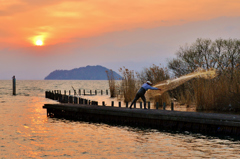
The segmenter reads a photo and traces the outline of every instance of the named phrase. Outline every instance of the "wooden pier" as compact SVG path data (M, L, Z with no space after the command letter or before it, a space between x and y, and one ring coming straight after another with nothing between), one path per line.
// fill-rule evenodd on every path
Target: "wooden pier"
M100 122L112 124L119 124L146 127L168 130L172 130L198 132L210 134L236 136L237 138L240 134L240 115L223 114L211 113L189 112L174 111L154 109L131 109L124 107L115 107L109 106L99 105L95 102L91 102L74 104L74 103L49 104L45 104L43 108L47 109L47 117L63 118L68 119L95 122Z
M43 108L47 109L47 116L50 117L62 118L76 120L95 122L100 122L114 124L132 125L137 126L150 127L160 129L187 131L200 132L212 134L227 135L232 135L236 136L240 135L240 115L232 115L209 113L188 112L172 111L165 110L147 109L131 109L127 108L111 107L91 105L79 104L80 105L72 104L44 104Z

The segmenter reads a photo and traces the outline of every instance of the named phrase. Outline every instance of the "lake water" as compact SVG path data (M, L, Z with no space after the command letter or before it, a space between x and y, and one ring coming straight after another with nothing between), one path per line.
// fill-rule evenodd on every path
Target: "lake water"
M17 80L17 96L12 96L12 80L0 80L0 159L27 158L111 158L240 158L240 141L227 137L220 138L187 132L170 132L163 130L136 128L128 126L113 126L105 124L82 122L84 121L73 121L62 119L48 118L46 114L46 110L41 107L46 103L57 103L56 101L45 99L45 90L72 90L72 86L76 89L84 89L88 90L93 89L104 90L108 89L108 81L54 81L41 80L37 81L23 80ZM100 102L114 100L105 95L91 96L91 98Z

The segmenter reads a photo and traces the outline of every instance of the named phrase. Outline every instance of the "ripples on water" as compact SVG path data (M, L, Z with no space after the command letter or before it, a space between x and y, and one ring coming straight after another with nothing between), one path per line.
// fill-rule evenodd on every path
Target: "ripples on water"
M45 90L52 90L56 89L65 90L70 90L72 85L76 89L95 89L104 90L108 88L107 81L17 81L17 96L12 96L11 81L0 81L0 115L1 119L0 126L0 158L91 158L239 158L240 141L228 138L222 138L207 136L200 134L193 134L189 132L168 132L164 130L146 129L137 128L126 126L115 126L98 123L91 123L79 121L72 121L63 119L47 118L46 114L46 110L41 107L46 103L56 103L56 102L45 98ZM110 97L104 96L93 97L99 99L103 98L107 99Z

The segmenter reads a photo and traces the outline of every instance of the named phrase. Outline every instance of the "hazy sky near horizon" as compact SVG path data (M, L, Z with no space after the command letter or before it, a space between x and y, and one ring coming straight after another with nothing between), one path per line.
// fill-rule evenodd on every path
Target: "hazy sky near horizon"
M226 39L233 38L239 39L240 35L240 0L162 0L52 0L43 0L39 1L33 0L0 0L0 79L10 79L14 75L19 79L44 79L52 70L61 69L67 70L82 67L89 65L101 65L117 72L119 68L124 66L132 70L141 71L144 67L148 67L153 64L166 66L168 61L175 57L178 47L195 42L197 38L208 38L214 40L220 38Z

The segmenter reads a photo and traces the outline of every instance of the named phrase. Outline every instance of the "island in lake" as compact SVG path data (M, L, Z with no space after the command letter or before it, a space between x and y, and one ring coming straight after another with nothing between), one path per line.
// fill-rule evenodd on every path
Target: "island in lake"
M43 79L46 80L108 80L107 74L106 71L110 71L111 70L107 68L99 65L93 66L89 66L77 68L70 70L56 70L52 72L47 76ZM113 72L113 76L115 80L118 80L122 78L119 74L114 71Z

